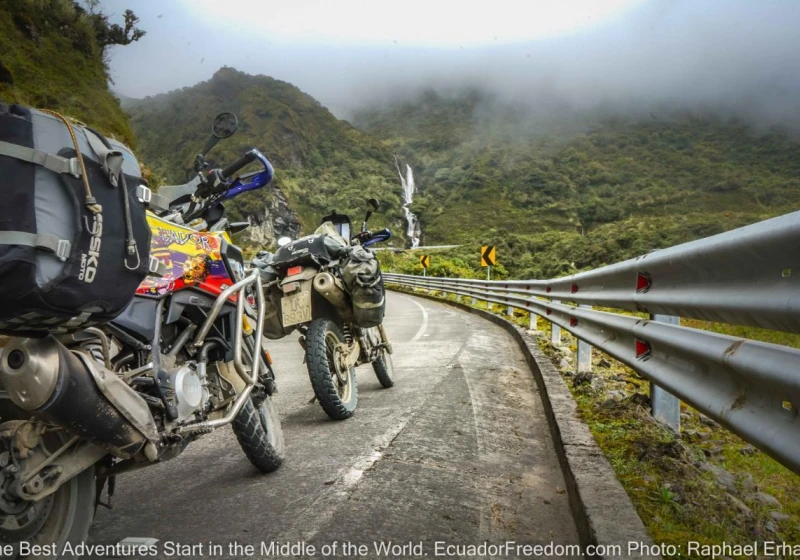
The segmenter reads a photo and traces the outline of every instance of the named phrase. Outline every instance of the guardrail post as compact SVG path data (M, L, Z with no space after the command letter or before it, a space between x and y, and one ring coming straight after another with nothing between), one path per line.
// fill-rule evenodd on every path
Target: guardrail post
M561 345L561 327L555 323L551 323L551 344L556 345ZM560 303L560 300L551 300L556 304Z
M592 366L592 346L579 338L577 346L577 373L587 372L591 372ZM591 309L591 305L580 305L579 308Z
M538 322L539 316L536 314L530 311L529 316L529 329L534 331L538 331Z
M478 306L477 305L477 299L474 297L472 297L471 304L474 307Z
M669 392L651 382L650 387L651 411L653 417L670 427L674 432L680 434L680 400ZM676 325L680 324L680 318L675 316L651 314L650 319L654 321L662 322Z
M511 305L507 306L507 313L506 311L507 316L512 317L514 316L514 309Z

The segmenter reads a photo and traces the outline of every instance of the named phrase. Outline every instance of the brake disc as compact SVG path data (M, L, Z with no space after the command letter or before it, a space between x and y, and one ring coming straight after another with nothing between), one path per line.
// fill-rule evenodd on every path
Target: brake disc
M18 466L12 463L9 448L10 440L3 438L2 443L4 450L0 455L0 464L3 468L0 472L0 542L11 543L29 540L39 532L47 520L53 506L54 498L52 494L36 502L29 501L16 498L10 490L17 482Z

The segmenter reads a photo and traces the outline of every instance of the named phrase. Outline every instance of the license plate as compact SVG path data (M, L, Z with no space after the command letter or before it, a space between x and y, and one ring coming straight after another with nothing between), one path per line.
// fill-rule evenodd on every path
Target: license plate
M283 296L281 303L283 324L283 327L310 322L312 318L311 290L302 289L293 294Z

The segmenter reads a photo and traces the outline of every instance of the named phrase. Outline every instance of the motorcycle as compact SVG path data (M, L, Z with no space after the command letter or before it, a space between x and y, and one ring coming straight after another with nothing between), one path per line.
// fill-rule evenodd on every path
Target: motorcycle
M0 361L0 541L30 547L42 545L32 556L55 557L64 552L65 544L85 541L98 504L110 507L117 475L177 457L193 440L230 423L246 457L262 472L276 471L284 459L284 439L272 397L276 389L270 354L262 346L264 311L263 293L259 271L245 269L241 250L232 243L230 235L245 228L247 223L228 223L222 202L246 191L263 187L273 179L273 167L255 148L224 169L206 170L205 154L221 139L231 136L239 125L234 115L226 112L215 119L210 140L195 162L196 177L186 185L163 187L151 198L147 218L151 231L151 274L142 282L129 306L112 322L60 336L7 339ZM254 161L262 165L259 171L237 177L238 171ZM107 502L100 499L107 486Z
M394 383L392 348L382 323L384 306L383 283L374 256L367 247L391 239L391 231L386 229L373 233L367 230L367 222L379 205L377 199L369 199L367 212L359 233L351 238L352 223L348 216L334 212L325 218L314 234L292 241L286 237L278 241L279 248L273 257L263 252L253 264L262 270L266 283L268 314L272 319L273 338L284 336L296 328L301 332L300 342L305 351L305 360L316 400L331 419L342 420L351 417L357 407L358 395L355 367L370 362L383 388L393 387ZM369 278L356 278L360 263L371 263L373 268ZM372 301L361 301L357 295L363 292L372 297Z

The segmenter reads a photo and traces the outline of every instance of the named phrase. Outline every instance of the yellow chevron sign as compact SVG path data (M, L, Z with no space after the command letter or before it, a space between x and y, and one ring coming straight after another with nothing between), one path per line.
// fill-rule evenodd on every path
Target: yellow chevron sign
M482 246L480 251L481 261L481 266L494 266L496 263L496 250L495 246Z
M430 255L420 255L420 263L421 267L426 269L430 267L431 258Z

